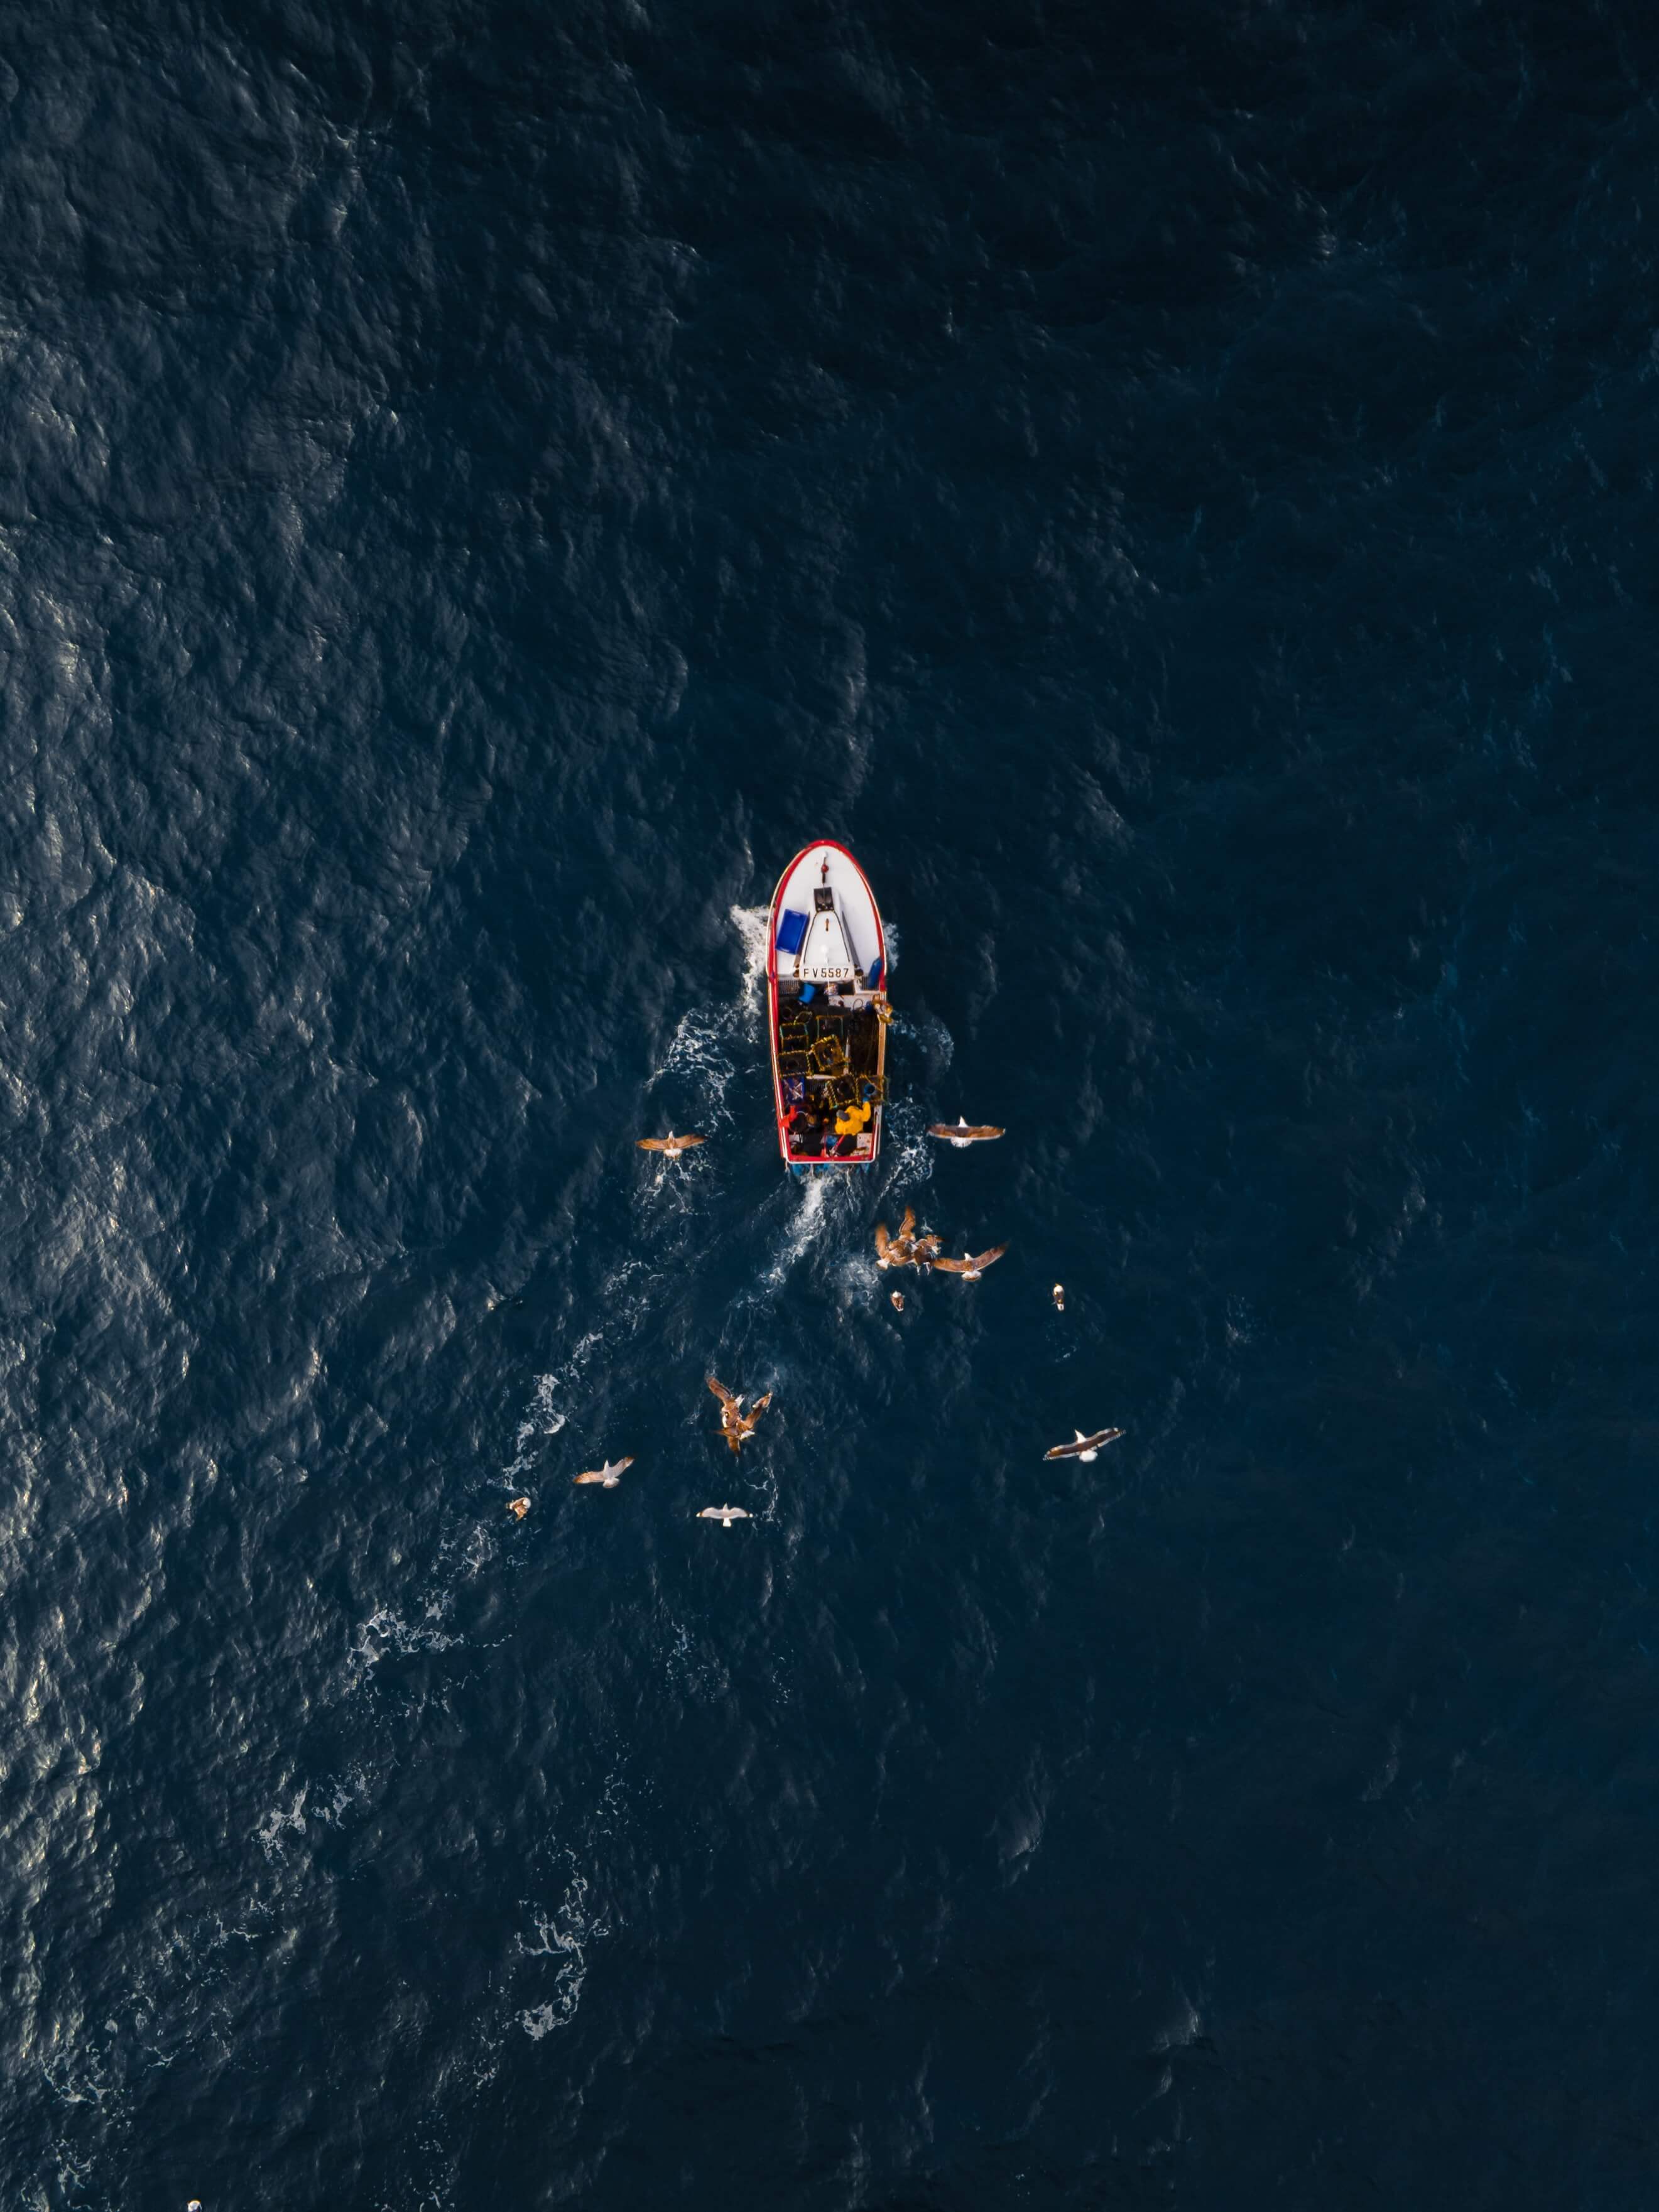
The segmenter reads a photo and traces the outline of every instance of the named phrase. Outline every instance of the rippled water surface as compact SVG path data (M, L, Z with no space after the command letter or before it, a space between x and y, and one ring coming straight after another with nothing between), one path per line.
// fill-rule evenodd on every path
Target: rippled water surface
M1659 44L1642 10L1558 6L1081 4L59 7L7 8L0 47L0 1115L1 2197L19 2209L550 2207L966 2212L1115 2207L1648 2208L1659 2182L1652 1887L1659 1816L1652 1062ZM775 1159L758 981L775 873L815 835L856 850L896 932L892 1126L876 1173L796 1188ZM872 1237L908 1202L957 1249L1009 1243L981 1284L911 1278L895 1315ZM775 1403L739 1462L717 1437L708 1372ZM923 1125L959 1113L1007 1125L1000 1145L939 1154ZM1094 1464L1042 1462L1048 1443L1112 1422L1128 1435ZM672 1125L711 1140L670 1166L632 1142ZM630 1452L614 1492L569 1478Z

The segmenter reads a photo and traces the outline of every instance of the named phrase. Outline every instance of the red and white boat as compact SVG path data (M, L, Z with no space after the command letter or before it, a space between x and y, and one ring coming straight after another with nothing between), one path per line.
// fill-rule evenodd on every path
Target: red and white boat
M880 913L866 878L847 848L825 839L803 848L783 871L770 907L768 954L769 1023L779 1143L785 1164L799 1172L812 1167L869 1167L878 1155L885 1100L884 1063L889 1008L886 988L887 953Z

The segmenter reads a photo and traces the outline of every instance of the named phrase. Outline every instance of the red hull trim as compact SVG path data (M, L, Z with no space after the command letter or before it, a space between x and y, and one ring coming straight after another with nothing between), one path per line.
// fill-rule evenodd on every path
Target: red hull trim
M777 929L780 905L786 886L800 863L813 853L829 850L840 854L856 872L868 896L876 922L884 996L887 987L887 958L884 932L879 905L860 864L847 847L834 839L818 838L796 853L780 876L769 908L767 961L769 1043L773 1079L775 1127L782 1161L789 1167L822 1166L848 1170L872 1165L878 1156L885 1107L878 1107L873 1122L872 1150L868 1159L801 1156L790 1152L784 1119L781 1076L777 1062L778 1014L777 974Z

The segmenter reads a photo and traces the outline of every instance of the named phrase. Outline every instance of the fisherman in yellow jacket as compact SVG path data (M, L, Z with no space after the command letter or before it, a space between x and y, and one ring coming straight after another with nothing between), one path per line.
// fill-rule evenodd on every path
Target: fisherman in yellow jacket
M837 1115L834 1126L837 1137L855 1135L861 1132L872 1118L872 1108L868 1102L847 1108Z

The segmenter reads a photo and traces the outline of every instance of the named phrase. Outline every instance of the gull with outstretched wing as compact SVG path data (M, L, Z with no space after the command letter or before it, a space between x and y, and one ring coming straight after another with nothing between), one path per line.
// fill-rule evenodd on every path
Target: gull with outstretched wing
M1043 1455L1046 1462L1073 1457L1084 1463L1091 1463L1096 1460L1101 1448L1121 1438L1126 1431L1120 1428L1108 1428L1086 1436L1080 1431L1074 1431L1074 1441L1051 1448Z
M771 1404L771 1394L768 1392L755 1401L747 1415L743 1412L744 1398L732 1392L714 1376L707 1376L708 1388L721 1402L720 1425L722 1435L734 1455L739 1452L742 1445L753 1433L760 1415Z
M946 1257L935 1259L931 1264L939 1271L957 1274L966 1282L975 1282L981 1279L983 1273L1006 1253L1007 1246L1000 1244L976 1255L969 1255L959 1259Z
M915 1210L907 1205L896 1235L890 1234L885 1223L878 1223L874 1234L878 1267L927 1267L933 1262L940 1248L940 1239L933 1236L917 1237Z
M581 1472L572 1480L576 1486L597 1485L610 1487L617 1486L623 1472L634 1463L631 1455L614 1462L605 1460L599 1470Z
M971 1144L1000 1139L1006 1133L1002 1127L992 1125L969 1125L962 1116L956 1125L944 1124L928 1125L927 1133L950 1143L957 1148L965 1148Z

